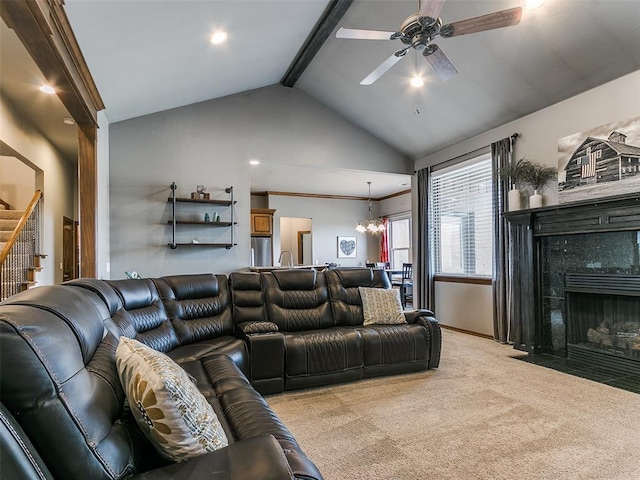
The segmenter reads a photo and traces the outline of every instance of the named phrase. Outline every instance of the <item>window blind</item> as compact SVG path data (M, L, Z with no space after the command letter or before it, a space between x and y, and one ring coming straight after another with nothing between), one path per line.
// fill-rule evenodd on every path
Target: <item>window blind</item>
M492 166L490 155L484 154L462 164L434 173L431 179L431 232L432 258L435 275L474 277L491 277L492 271L493 237Z

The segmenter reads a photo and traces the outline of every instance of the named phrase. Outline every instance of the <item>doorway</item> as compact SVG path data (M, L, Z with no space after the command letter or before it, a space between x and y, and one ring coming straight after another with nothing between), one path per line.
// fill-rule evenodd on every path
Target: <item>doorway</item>
M63 216L63 281L68 281L79 277L79 264L78 245L79 245L77 236L78 228L78 222Z
M280 217L280 244L281 252L290 252L293 260L299 265L311 265L313 256L312 249L312 218Z
M298 264L303 265L311 265L312 261L311 246L311 231L298 231Z

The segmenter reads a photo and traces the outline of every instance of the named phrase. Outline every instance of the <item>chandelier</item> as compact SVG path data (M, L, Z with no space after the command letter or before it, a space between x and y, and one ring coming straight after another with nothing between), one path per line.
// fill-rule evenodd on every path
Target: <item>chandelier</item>
M379 220L374 220L372 215L371 206L372 205L371 198L371 181L367 182L369 190L368 203L368 218L364 223L360 220L355 228L357 232L362 233L366 233L375 234L382 233L385 229L383 222Z

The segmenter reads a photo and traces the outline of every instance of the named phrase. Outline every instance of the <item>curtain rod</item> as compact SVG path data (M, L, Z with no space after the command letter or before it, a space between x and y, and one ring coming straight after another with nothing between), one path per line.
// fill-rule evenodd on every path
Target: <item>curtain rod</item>
M431 171L435 171L443 169L461 162L465 160L469 159L479 154L486 149L491 147L491 144L489 144L449 159L445 161L425 168L430 168ZM520 134L516 132L509 137L514 144L520 136Z

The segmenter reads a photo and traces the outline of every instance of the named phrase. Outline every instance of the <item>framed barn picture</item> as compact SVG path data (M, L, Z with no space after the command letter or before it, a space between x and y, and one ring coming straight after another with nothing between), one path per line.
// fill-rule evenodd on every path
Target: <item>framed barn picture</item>
M357 258L357 240L355 236L337 236L337 258Z
M600 198L609 196L640 192L640 115L623 121L615 122L559 139L558 144L558 203L565 203Z

